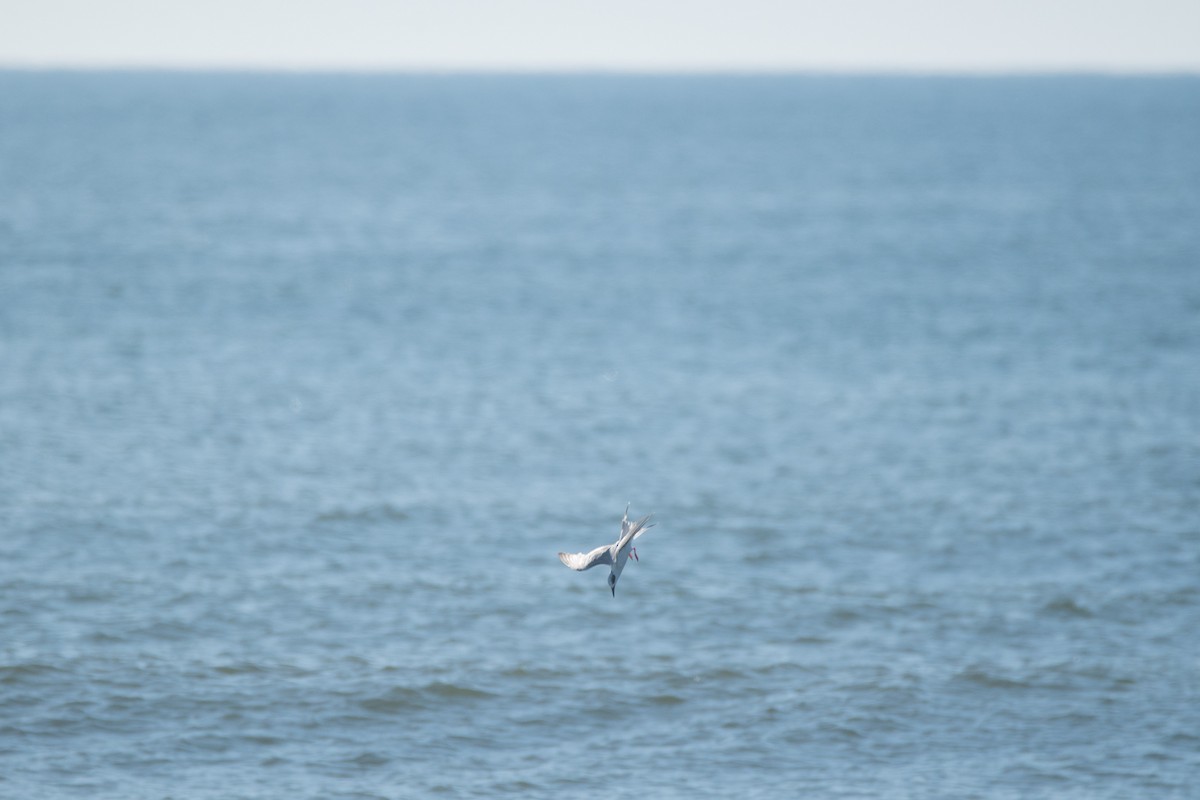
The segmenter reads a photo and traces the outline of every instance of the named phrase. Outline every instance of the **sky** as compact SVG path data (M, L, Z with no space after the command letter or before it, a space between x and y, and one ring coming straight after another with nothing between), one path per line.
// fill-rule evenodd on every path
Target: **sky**
M1200 71L1200 0L268 0L0 0L0 67L134 67L313 70L692 71L884 71L949 72L1098 71Z

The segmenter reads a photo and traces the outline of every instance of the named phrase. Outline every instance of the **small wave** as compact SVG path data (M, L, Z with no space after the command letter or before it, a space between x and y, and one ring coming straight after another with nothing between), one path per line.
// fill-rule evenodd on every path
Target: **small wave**
M1172 605L1194 605L1200 597L1200 590L1193 587L1186 587L1176 590L1167 592L1164 597L1164 603Z
M0 684L11 685L20 683L28 679L44 675L62 672L60 668L49 664L34 662L0 666Z
M653 705L668 706L680 705L684 703L684 699L676 695L670 694L659 694L647 698L647 702Z
M66 600L71 603L84 605L95 604L105 604L111 602L121 596L115 591L103 588L85 587L68 590L66 594Z
M283 738L267 734L249 734L242 737L245 742L256 745L268 747L284 744L287 740Z
M828 723L823 723L818 727L828 738L840 739L844 741L861 739L863 734L856 729L845 725L830 722Z
M426 686L424 691L435 696L445 698L455 698L478 699L493 697L491 693L485 691L450 683L440 682L435 682Z
M151 640L170 641L184 641L190 639L195 633L195 628L188 623L172 620L158 620L137 629L133 634L137 637Z
M717 667L710 669L697 671L679 670L660 670L647 674L649 678L669 681L682 686L692 684L710 682L729 682L742 680L750 676L747 672L731 667Z
M347 759L347 763L364 768L372 768L386 765L392 759L374 752L364 752L352 758Z
M317 523L360 522L401 522L410 519L410 515L405 511L391 504L384 504L369 506L361 508L336 508L319 514L313 519Z
M1057 597L1042 607L1042 613L1055 617L1066 618L1091 618L1095 615L1090 610L1076 602L1072 597Z
M233 743L229 737L225 736L207 733L200 733L183 738L178 744L181 749L192 752L219 753L226 753L233 747Z
M747 676L744 672L734 668L726 667L721 667L701 673L694 679L704 681L733 681L742 679Z
M540 789L539 785L523 780L514 781L495 784L493 788L496 791L502 793L512 793L517 792L522 793L526 793Z
M982 668L973 666L962 671L956 676L957 680L987 688L1006 689L1027 689L1034 688L1034 684L1023 680L1001 676Z
M755 666L752 671L756 676L768 676L780 674L792 674L796 673L807 674L813 674L814 670L811 666L807 666L794 660L786 660ZM822 642L827 641L822 639Z
M263 666L248 662L241 662L232 664L221 665L214 668L215 672L221 675L230 676L263 673L267 671Z
M555 670L547 668L537 667L532 668L520 667L516 667L500 672L501 677L519 680L532 679L548 679L565 677L569 674L561 670Z
M382 696L364 699L358 705L365 710L378 713L393 714L420 708L424 705L421 701L419 690L415 690L407 687L398 687L390 690Z
M834 609L828 613L827 618L828 622L836 626L842 626L851 624L859 621L863 619L863 614L854 609L842 606Z
M994 668L974 665L957 674L956 679L982 687L996 689L1069 691L1100 686L1109 691L1124 691L1136 684L1136 679L1129 675L1115 674L1111 669L1101 666L1087 666L1068 661L1044 665L1019 671L1016 675L1009 673L1002 674Z
M491 693L473 688L445 682L434 682L420 688L406 687L395 687L383 695L363 700L358 704L361 708L375 713L394 714L426 707L437 702L477 700L493 697Z
M830 638L817 635L800 635L792 639L792 643L800 645L819 645L828 644L832 641Z
M1171 606L1189 606L1197 604L1200 599L1200 588L1188 586L1170 590L1140 591L1130 593L1123 596L1113 602L1123 607L1127 607L1136 604L1150 606L1166 605Z

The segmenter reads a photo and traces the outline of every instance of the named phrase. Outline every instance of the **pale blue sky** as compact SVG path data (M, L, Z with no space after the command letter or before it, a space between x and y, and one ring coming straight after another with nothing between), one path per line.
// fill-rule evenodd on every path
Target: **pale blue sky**
M1035 70L1200 71L1200 0L820 0L289 0L0 0L0 66L136 66L314 69L693 70L819 70L1016 71Z

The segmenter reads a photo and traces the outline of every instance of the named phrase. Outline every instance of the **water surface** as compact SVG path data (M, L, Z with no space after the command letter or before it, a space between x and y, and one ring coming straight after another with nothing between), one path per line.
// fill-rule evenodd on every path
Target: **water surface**
M496 77L0 73L0 797L386 797L1190 797L1200 767L1200 84L1193 78ZM554 556L613 540L626 502L658 519L611 598L601 571L570 573Z

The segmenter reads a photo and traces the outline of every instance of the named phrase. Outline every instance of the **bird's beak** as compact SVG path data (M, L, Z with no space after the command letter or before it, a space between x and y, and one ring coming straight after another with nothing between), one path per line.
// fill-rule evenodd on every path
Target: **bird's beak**
M610 587L612 594L612 595L615 599L615 585L611 586L613 587Z

